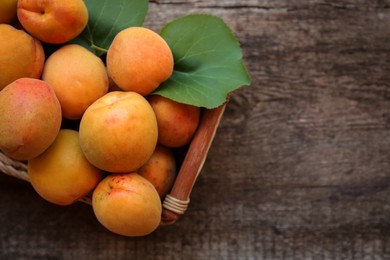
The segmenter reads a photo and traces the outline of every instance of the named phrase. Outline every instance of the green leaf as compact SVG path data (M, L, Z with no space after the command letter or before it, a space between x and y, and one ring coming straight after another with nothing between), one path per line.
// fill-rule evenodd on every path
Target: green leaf
M175 62L173 75L167 81L163 82L153 94L158 94L174 100L180 102L206 108L214 108L226 102L227 97L229 93L245 85L249 85L251 80L249 75L243 63L241 47L230 29L223 20L213 15L201 14L194 14L181 17L167 24L161 31L161 35L167 42L173 53Z
M131 26L142 26L148 10L148 5L149 1L143 0L84 0L89 12L89 19L87 27L85 29L72 43L77 43L87 48L99 56L103 55L109 47L116 34L120 31Z

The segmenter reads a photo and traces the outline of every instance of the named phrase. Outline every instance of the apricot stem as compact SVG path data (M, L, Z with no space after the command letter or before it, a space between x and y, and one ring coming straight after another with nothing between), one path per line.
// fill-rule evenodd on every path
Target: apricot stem
M104 48L97 46L93 44L92 43L92 47L91 45L92 49L106 53L107 53L108 50Z

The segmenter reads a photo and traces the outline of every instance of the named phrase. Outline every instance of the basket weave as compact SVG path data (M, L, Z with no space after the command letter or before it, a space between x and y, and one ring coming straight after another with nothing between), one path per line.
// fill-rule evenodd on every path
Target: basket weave
M163 208L161 221L161 225L169 225L174 223L185 213L190 201L190 195L197 178L200 173L215 135L226 106L226 104L214 109L203 109L199 125L189 146L179 170L176 179L170 192L163 200ZM27 164L22 162L11 159L5 155L0 150L0 172L2 172L13 177L29 182L29 178L27 172ZM87 196L79 201L81 201L91 205L91 196Z

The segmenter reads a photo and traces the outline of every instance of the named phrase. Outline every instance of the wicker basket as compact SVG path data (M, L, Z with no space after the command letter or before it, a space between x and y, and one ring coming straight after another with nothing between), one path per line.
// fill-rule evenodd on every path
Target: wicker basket
M172 224L176 222L182 214L184 214L190 202L190 195L193 187L206 159L208 152L225 109L226 104L214 109L203 109L199 126L189 146L185 151L184 158L182 162L174 184L169 194L165 198L163 202L163 208L161 222L162 226ZM23 162L12 160L0 152L0 171L6 174L25 181L29 182L29 178L27 172L27 165ZM79 201L81 201L91 205L91 196L87 196Z

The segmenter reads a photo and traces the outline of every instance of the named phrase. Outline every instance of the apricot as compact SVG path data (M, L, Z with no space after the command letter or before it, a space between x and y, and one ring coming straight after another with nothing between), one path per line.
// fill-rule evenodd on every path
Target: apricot
M148 100L154 111L157 119L159 136L157 142L168 147L180 147L189 143L193 136L198 126L200 117L200 108L195 106L177 102L159 95L151 95Z
M26 78L21 78L6 86L0 93L0 148L7 156L16 160L26 160L34 158L45 151L52 143L55 139L60 129L62 118L60 105L54 91L49 84L41 80Z
M79 35L87 25L88 19L88 10L83 0L68 0L64 1L54 0L19 0L17 6L17 16L22 26L32 35L39 40L47 43L58 44L64 43L73 39Z
M149 29L142 27L130 27L119 32L115 37L107 52L107 66L108 74L112 79L122 90L129 91L133 91L145 96L154 91L161 83L169 78L173 72L173 66L174 64L173 55L168 45L160 35Z
M176 162L173 150L170 148L157 144L154 152L151 157L141 168L137 170L137 173L144 177L153 184L162 200L170 190L174 182L176 175Z
M94 213L100 223L106 228L114 233L126 236L143 236L151 233L158 227L161 220L162 207L159 195L153 185L143 177L134 172L126 174L110 174L99 183L93 192L92 201L92 205Z
M81 119L79 131L81 148L89 161L94 165L99 168L109 172L131 172L139 168L149 159L153 152L157 143L157 122L153 110L145 98L141 95L135 92L131 92L113 91L108 93L93 103L85 112Z
M78 132L74 130L62 129L51 146L38 156L28 161L28 174L31 183L36 192L44 199L52 203L60 205L70 205L92 192L95 187L103 177L103 172L89 163L82 152L79 143L79 139Z
M32 37L23 30L19 30L8 24L0 24L0 90L17 79L24 77L33 78L40 78L43 68L45 60L45 54L41 42Z
M82 46L75 44L69 44L63 46L50 55L46 61L43 71L42 79L47 82L53 87L61 105L63 116L68 119L80 119L87 108L95 101L107 93L109 84L108 77L104 63L101 59Z
M1 0L0 3L0 24L9 24L13 22L16 18L16 12L17 4L17 0Z

